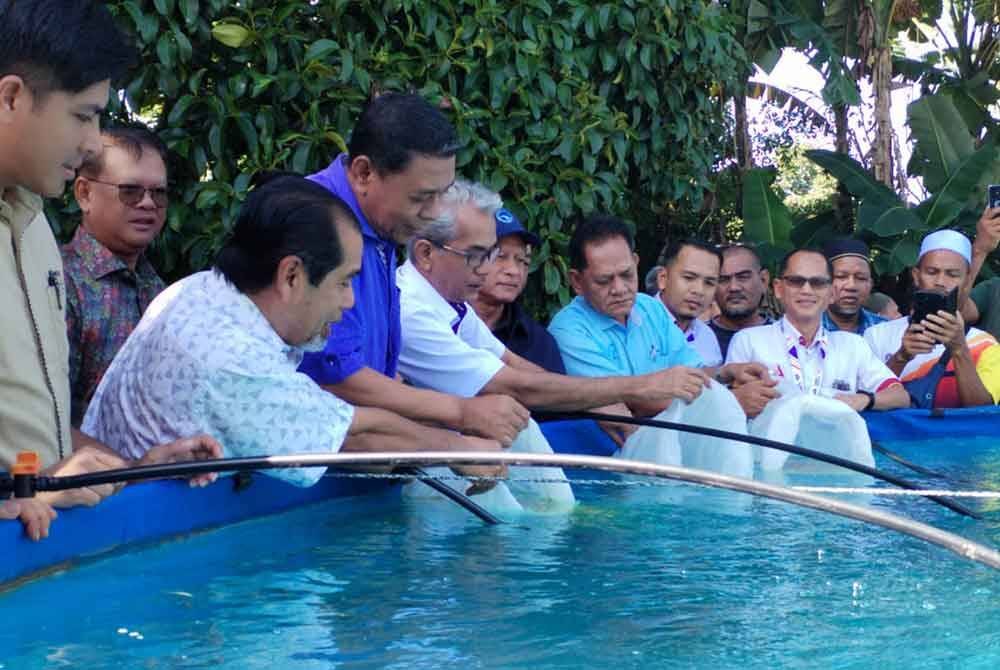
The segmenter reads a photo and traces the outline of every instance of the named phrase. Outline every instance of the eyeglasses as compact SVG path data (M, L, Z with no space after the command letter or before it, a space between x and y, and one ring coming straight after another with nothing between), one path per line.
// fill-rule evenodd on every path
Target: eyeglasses
M141 203L148 192L153 203L156 208L161 209L166 207L168 203L168 190L164 187L159 187L147 188L141 185L135 184L119 184L107 182L87 177L82 177L88 181L110 186L116 187L118 192L118 198L121 203L127 206L134 207Z
M454 248L446 244L439 243L432 240L427 240L434 246L451 253L464 258L466 266L472 269L477 269L488 263L491 263L495 261L500 251L499 245L495 245L489 249L482 251L462 250Z
M813 276L815 277L805 277L797 275L785 275L779 278L794 289L801 289L808 283L813 290L818 290L831 286L831 279L827 277Z

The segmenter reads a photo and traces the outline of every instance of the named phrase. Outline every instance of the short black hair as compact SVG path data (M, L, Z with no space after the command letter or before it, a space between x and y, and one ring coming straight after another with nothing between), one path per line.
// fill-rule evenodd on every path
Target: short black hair
M106 127L101 130L101 135L105 146L115 146L122 149L136 161L141 160L144 149L155 151L166 166L168 159L168 150L165 144L158 135L142 124L132 124ZM79 170L79 174L86 177L96 178L101 174L104 168L104 151L100 153L89 155L84 161Z
M216 258L214 268L243 293L253 293L271 286L280 260L288 256L301 258L311 284L315 286L343 262L343 247L335 224L340 221L360 231L357 218L343 200L318 184L298 175L280 173L266 176L249 194L242 206L231 234Z
M404 171L414 156L419 155L437 158L448 158L454 156L460 147L455 129L442 112L419 95L406 93L384 93L371 101L363 111L352 132L348 150L349 162L362 155L369 157L378 172L382 174L392 174Z
M822 258L826 267L829 277L833 276L832 264L827 258L821 250L814 248L803 248L790 251L783 256L779 264L777 277L783 277L792 258L799 254L808 253L817 255Z
M763 269L763 264L760 255L752 244L735 242L722 244L718 248L722 256L723 261L728 255L742 251L750 255L753 259L758 269Z
M718 247L701 240L694 238L678 238L671 241L664 250L661 256L659 265L666 267L671 265L676 259L684 248L689 247L701 250L711 254L717 258L721 266L723 259L722 254Z
M137 52L116 24L105 3L94 0L0 0L0 77L13 74L21 77L36 97L41 98L55 90L77 93L99 82L119 79L135 59Z
M616 216L597 214L588 217L578 224L574 230L569 243L569 252L570 268L578 270L586 269L585 245L599 242L616 237L622 237L627 243L630 250L634 252L635 246L633 234L625 222Z

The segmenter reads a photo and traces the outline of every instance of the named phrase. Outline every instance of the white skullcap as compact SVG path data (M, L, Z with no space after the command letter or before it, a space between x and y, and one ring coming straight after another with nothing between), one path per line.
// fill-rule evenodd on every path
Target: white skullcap
M972 257L971 251L972 247L970 240L964 235L954 230L939 230L924 237L919 251L918 262L925 255L930 252L941 250L951 251L961 256L970 266Z

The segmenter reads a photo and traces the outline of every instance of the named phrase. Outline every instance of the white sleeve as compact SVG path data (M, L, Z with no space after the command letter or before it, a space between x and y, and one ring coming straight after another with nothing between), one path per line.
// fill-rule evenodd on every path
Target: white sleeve
M886 352L886 344L887 336L893 329L887 326L874 326L867 329L863 335L863 338L870 350L878 360L884 363L896 350Z
M504 365L498 356L491 351L471 346L451 330L450 324L428 309L406 310L402 320L401 349L398 368L401 374L415 385L464 397L476 396Z
M735 363L746 363L753 362L753 354L749 334L744 330L734 334L729 346L726 359L726 364Z
M505 345L496 337L470 305L459 327L459 337L473 347L486 350L501 359L506 351Z
M856 382L856 389L874 393L889 385L893 381L899 381L896 376L876 355L869 347L866 342L852 339L854 344L854 357L857 364L858 374Z

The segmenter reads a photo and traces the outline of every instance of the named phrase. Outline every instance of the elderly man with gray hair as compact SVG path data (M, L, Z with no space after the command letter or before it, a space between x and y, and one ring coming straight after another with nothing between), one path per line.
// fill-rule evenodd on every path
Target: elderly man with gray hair
M675 367L639 376L575 377L550 373L510 351L496 339L468 303L482 285L486 265L495 259L497 243L494 213L503 205L499 195L480 185L460 180L444 195L445 214L408 243L408 260L397 272L401 308L402 336L399 370L414 385L465 397L483 394L506 394L532 409L559 410L581 410L653 401L666 405L675 398L690 400L684 385L684 368ZM511 448L537 451L550 449L532 421Z

